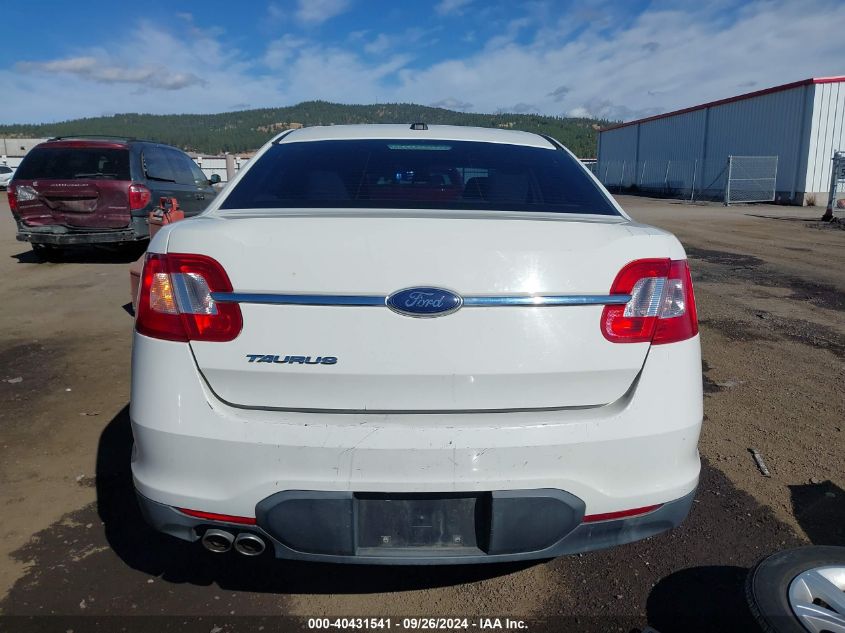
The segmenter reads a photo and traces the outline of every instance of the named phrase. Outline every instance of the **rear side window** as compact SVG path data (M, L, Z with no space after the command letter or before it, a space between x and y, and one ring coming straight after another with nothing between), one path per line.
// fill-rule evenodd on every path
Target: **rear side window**
M174 149L164 149L170 163L176 183L188 185L195 185L194 176L191 167L193 161L186 154Z
M129 155L128 149L84 147L36 147L27 154L16 173L16 178L22 180L51 179L97 179L130 180Z
M12 172L11 168L4 166L0 166L0 174L7 174Z
M172 165L164 149L157 147L146 147L142 153L144 171L147 178L154 180L168 182L176 182L176 176L173 170Z
M468 209L618 215L617 211L576 160L562 150L469 141L422 141L402 140L355 140L292 142L274 145L257 160L222 204L222 209L255 208L384 208L459 210Z

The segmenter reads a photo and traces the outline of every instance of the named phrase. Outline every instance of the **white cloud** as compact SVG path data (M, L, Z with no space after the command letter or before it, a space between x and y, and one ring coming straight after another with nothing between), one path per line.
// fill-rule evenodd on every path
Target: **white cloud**
M75 75L95 82L107 84L124 83L137 84L156 89L171 90L178 90L194 85L206 85L205 80L190 72L176 72L161 66L141 66L111 65L105 60L89 56L59 59L45 62L19 62L15 67L20 71L27 73L63 74Z
M649 10L632 20L596 24L582 20L580 30L573 31L576 16L565 14L556 22L542 26L531 42L519 43L512 35L527 28L523 22L507 24L481 52L466 58L441 61L419 71L400 73L399 99L406 100L453 98L473 101L476 111L495 111L515 102L533 104L543 113L629 119L684 107L738 93L737 85L754 80L758 89L813 76L841 73L837 40L837 25L845 22L845 4L821 0L808 0L801 4L760 0L730 14L722 2L715 8L705 4L701 9ZM569 92L553 90L560 85L569 88Z
M433 107L443 108L453 110L464 111L469 110L473 107L472 103L460 100L453 97L449 97L428 104Z
M461 15L468 6L474 0L440 0L436 6L435 4L435 9L436 13L442 16L451 15Z
M349 8L350 0L298 0L296 15L297 20L305 24L320 24L343 13Z
M364 45L364 49L367 53L374 54L379 54L384 52L394 45L393 38L381 32L375 39Z
M307 43L306 39L287 34L282 37L271 42L268 46L263 58L263 63L268 67L274 69L283 68Z
M524 114L539 113L540 111L536 105L528 103L521 102L511 105L496 109L496 114Z
M593 115L586 107L581 106L574 108L567 112L567 116L575 118L593 118Z
M4 86L4 98L0 102L0 123L53 121L124 112L172 113L226 111L232 104L249 102L260 106L276 101L281 96L275 79L253 75L253 62L244 60L237 48L223 41L220 34L171 32L142 19L118 39L104 42L104 47L90 47L73 56L41 62L23 62L6 69L0 69L0 81ZM139 51L143 51L144 66L138 66Z
M809 77L842 73L839 28L845 21L845 3L828 0L804 0L800 5L783 0L754 0L738 9L730 0L679 10L667 0L660 7L623 20L614 7L597 2L552 16L535 14L515 15L482 41L478 31L476 53L458 58L440 54L430 31L361 33L336 45L317 42L309 29L301 32L282 26L259 54L246 55L219 29L168 30L142 20L100 47L81 48L55 59L22 62L0 70L4 93L0 105L0 122L32 122L100 115L104 112L221 112L239 103L268 108L316 98L349 103L400 102L432 103L480 112L521 109L559 115L634 118ZM349 6L335 0L335 9Z
M438 40L435 35L441 29L437 28L425 29L417 27L411 27L399 32L391 34L379 33L370 41L364 44L363 49L368 54L381 54L391 49L403 49L418 52L422 49L436 44ZM350 40L362 39L363 35L359 36L358 32L350 33Z

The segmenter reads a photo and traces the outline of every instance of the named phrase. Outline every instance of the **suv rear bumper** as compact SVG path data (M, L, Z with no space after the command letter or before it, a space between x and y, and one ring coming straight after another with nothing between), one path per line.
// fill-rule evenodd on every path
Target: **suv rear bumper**
M59 246L65 246L93 244L138 242L149 238L149 228L146 217L132 217L128 227L119 229L86 230L62 225L28 226L18 220L17 240L34 244L41 244Z
M259 504L257 525L242 525L191 517L174 508L151 500L138 493L137 497L144 517L154 529L186 541L195 542L209 529L224 530L234 537L245 533L256 535L263 539L276 558L320 562L368 564L425 565L488 563L551 558L610 547L647 538L677 526L687 517L693 502L695 491L640 516L585 522L583 501L561 490L542 490L493 491L491 516L477 519L478 534L487 532L487 540L472 547L436 547L378 548L360 546L355 517L357 494L302 491L286 491L267 498ZM375 522L370 527L377 532L391 533L392 525ZM315 524L313 519L320 514L332 515L332 520ZM348 505L348 516L341 509L344 505Z

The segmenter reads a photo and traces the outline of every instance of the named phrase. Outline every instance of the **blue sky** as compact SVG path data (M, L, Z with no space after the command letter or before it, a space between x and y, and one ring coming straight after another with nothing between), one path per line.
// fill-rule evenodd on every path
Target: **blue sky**
M627 120L801 79L845 73L841 27L845 22L845 3L838 0L721 0L701 1L511 0L307 0L170 2L147 0L143 3L27 1L2 0L4 48L0 63L0 123L52 121L122 112L199 113L288 105L315 98L347 103L412 102L477 112L535 112L565 116L591 116Z

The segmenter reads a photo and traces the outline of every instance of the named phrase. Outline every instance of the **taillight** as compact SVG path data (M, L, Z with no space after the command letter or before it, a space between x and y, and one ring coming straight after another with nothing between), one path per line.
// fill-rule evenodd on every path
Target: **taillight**
M221 303L214 300L212 292L232 292L232 286L224 269L216 260L202 255L186 254L151 254L146 257L139 293L136 321L136 330L140 333L153 338L175 341L230 341L237 337L242 328L242 316L239 306L234 303Z
M654 259L644 259L631 262L620 271L613 283L610 293L630 295L631 299L625 305L610 305L605 307L602 314L601 328L605 339L615 343L650 342L654 344L663 344L686 340L696 335L698 331L697 315L690 273L686 260Z
M130 210L137 210L145 208L149 203L151 199L151 191L146 186L139 184L130 184L128 192Z
M15 192L15 185L9 184L7 188L7 191L9 206L12 213L16 212L18 207L17 204L17 200Z
M20 202L29 202L38 200L40 194L33 187L26 185L13 185L11 184L7 187L10 207L11 211L17 211Z

